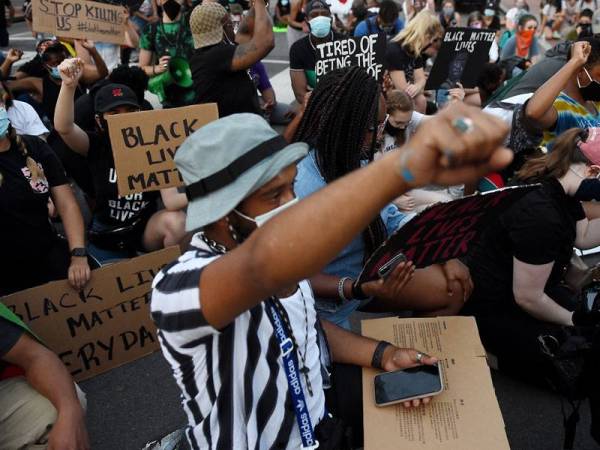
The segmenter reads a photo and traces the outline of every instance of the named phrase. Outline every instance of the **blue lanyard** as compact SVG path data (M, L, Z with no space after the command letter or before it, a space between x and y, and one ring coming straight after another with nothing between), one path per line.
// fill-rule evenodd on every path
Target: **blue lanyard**
M284 369L288 384L302 441L302 448L306 450L318 448L319 443L315 438L314 430L301 384L300 375L296 355L294 351L294 343L288 335L281 318L271 299L265 303L281 349Z

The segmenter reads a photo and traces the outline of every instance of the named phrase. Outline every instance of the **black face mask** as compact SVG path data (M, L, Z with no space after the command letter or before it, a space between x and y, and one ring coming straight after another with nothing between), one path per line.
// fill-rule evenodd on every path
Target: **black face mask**
M391 136L392 137L396 138L397 136L405 131L405 129L399 128L392 126L390 122L388 120L385 125L385 133Z
M581 30L578 36L580 38L589 37L593 36L592 28L592 24L580 24L578 25L581 29Z
M177 17L181 10L181 4L180 4L175 0L167 0L162 6L162 8L165 13L170 20L174 20Z
M596 179L584 179L575 193L574 198L581 201L585 201L600 200L600 180Z
M591 81L589 85L585 87L581 87L580 84L579 79L577 79L577 83L580 90L582 96L584 100L589 101L600 101L600 84L596 80L592 79L586 69L584 69L586 75Z

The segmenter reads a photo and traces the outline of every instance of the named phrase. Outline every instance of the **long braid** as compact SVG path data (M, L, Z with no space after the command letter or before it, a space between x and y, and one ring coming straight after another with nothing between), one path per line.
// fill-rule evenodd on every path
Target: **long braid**
M25 157L26 165L31 175L31 181L35 183L40 179L44 177L43 171L40 167L35 161L29 154L25 143L21 136L17 135L15 130L11 125L8 136L11 142L11 144L16 146L20 153Z
M295 140L305 142L316 149L317 163L322 176L329 183L359 168L362 160L372 160L374 152L375 136L366 154L364 143L369 127L377 127L378 105L381 91L377 82L361 68L353 67L340 69L330 72L319 81L309 100L303 117L295 136ZM386 229L379 215L362 234L366 249L365 260L385 241Z

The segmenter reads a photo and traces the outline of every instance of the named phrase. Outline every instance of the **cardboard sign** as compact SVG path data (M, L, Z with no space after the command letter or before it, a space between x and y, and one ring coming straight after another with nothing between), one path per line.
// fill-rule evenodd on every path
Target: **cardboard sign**
M169 187L183 186L183 181L176 167L173 159L176 151L188 136L206 124L218 119L218 109L215 103L160 110L147 111L107 116L107 120L117 176L118 191L120 196L125 196L133 193L158 190Z
M120 44L124 44L127 15L124 6L116 6L103 3L85 0L32 0L33 30L40 33L50 33L57 36L80 39L88 39L93 41Z
M368 260L359 278L359 283L375 280L379 278L378 271L380 267L397 255L402 252L418 269L466 255L471 247L491 221L512 204L531 191L537 189L539 185L528 186L511 187L471 196L444 203L438 203L423 211L394 233Z
M440 317L428 319L410 319L390 318L362 321L362 335L380 340L386 340L399 347L414 348L438 358L442 369L445 390L433 399L429 405L407 410L401 405L376 407L374 397L374 376L379 372L369 368L363 368L363 406L365 450L419 449L428 450L510 450L504 423L495 393L486 359L486 354L479 337L475 320L471 317Z
M444 35L442 44L426 83L425 90L438 89L448 89L456 87L456 83L460 82L464 88L472 88L476 86L477 81L485 63L489 62L489 50L495 38L495 31L466 28L449 28Z
M94 270L90 281L81 292L74 291L65 279L16 293L0 299L4 304L22 319L65 364L76 381L87 379L156 351L159 347L155 328L150 315L149 306L152 280L159 270L179 256L179 247L172 247Z
M382 80L383 75L386 49L386 36L382 33L359 37L355 37L328 42L317 45L317 60L315 68L317 81L327 73L336 69L347 67L356 66L364 68L368 73L379 81Z

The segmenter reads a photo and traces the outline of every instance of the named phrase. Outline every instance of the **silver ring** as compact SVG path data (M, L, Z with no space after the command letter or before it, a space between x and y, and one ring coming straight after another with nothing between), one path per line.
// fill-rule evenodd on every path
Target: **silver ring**
M422 363L422 360L425 355L421 352L417 352L416 357L416 362L420 364Z
M462 134L464 134L473 130L474 128L474 124L471 118L460 117L453 120L452 125L454 128Z

